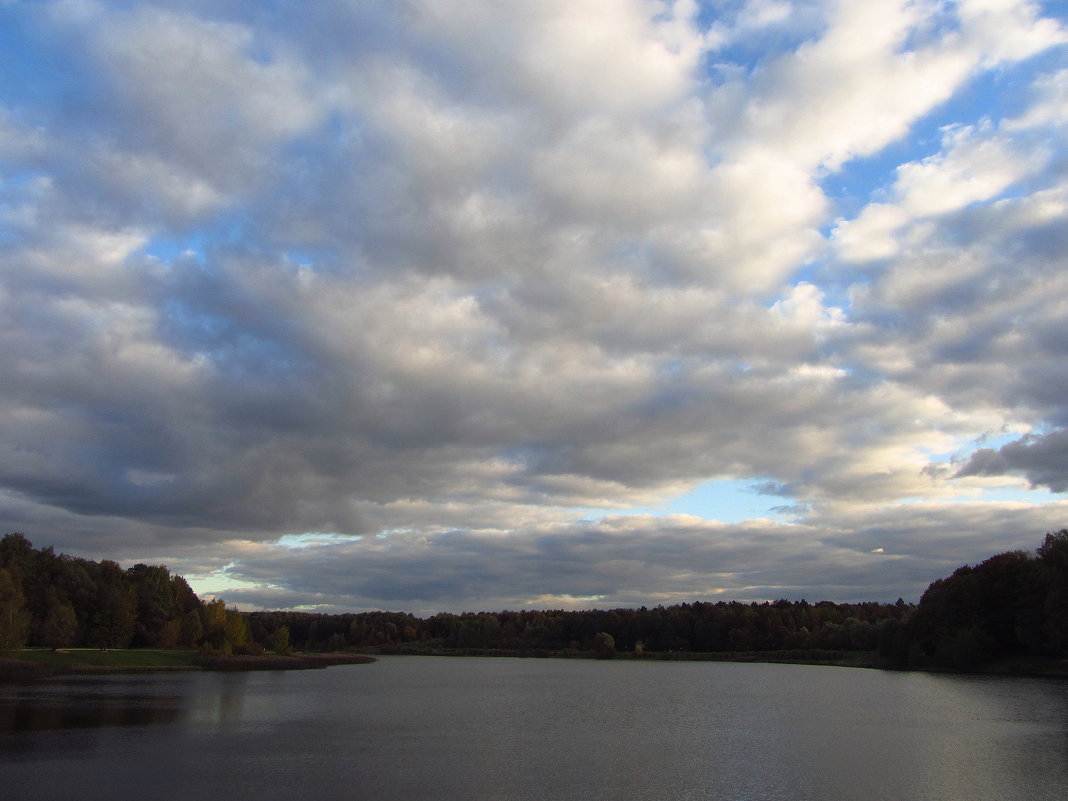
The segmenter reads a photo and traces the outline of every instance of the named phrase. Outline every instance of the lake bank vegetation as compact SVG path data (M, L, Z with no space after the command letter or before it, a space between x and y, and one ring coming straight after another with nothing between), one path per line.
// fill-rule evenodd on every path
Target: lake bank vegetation
M128 649L104 650L96 648L66 649L31 648L17 652L18 659L11 658L15 653L8 654L8 658L0 657L0 678L13 679L41 677L71 674L93 674L147 672L167 672L196 669L194 663L200 655L199 650L181 649Z
M191 649L57 649L35 648L20 650L15 658L0 656L0 680L18 680L75 674L150 673L198 670L225 671L246 671L323 669L335 665L364 664L376 661L373 656L351 653L340 653L232 655L213 654Z
M25 646L57 650L74 648L187 650L205 667L239 669L275 664L297 666L292 653L380 653L779 661L918 669L1018 672L1065 671L1068 658L1068 529L1050 533L1035 552L1014 551L997 555L932 583L918 603L845 603L782 600L760 603L698 601L666 607L580 611L540 610L439 614L423 619L407 613L384 611L334 615L285 611L239 613L220 600L201 601L183 579L162 566L136 565L125 570L113 561L94 562L34 548L21 533L0 538L0 651L13 655Z

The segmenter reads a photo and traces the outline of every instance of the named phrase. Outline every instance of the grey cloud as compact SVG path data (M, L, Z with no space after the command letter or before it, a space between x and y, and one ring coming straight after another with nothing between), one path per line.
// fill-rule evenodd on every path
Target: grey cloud
M535 599L543 606L609 607L719 599L770 600L781 597L845 601L917 599L929 583L963 564L977 562L999 551L1034 548L1062 510L1014 510L978 503L971 510L927 505L913 510L901 506L849 520L857 531L847 534L815 525L802 527L768 523L728 526L670 519L612 518L596 523L518 530L508 534L455 531L433 535L400 534L293 550L269 547L240 559L229 574L275 590L236 589L219 591L227 600L264 609L290 605L350 609L399 608L423 613L521 608Z
M892 263L867 287L856 291L850 317L857 324L835 342L846 361L874 366L883 375L937 395L960 410L1017 409L1022 423L1035 424L1044 419L1062 426L1065 353L1060 332L1068 325L1061 299L1068 290L1062 260L1037 242L1053 243L1063 238L1064 220L1061 203L1065 189L1062 181L1043 193L963 210L926 229L912 248Z
M758 476L786 498L798 520L944 490L945 471L923 470L927 453L1007 424L1064 425L1063 187L1056 173L1035 177L1019 197L979 203L925 224L904 254L872 268L850 297L826 295L799 275L840 276L819 230L831 212L815 166L885 144L886 130L851 139L862 74L795 75L780 67L718 85L698 70L710 40L670 14L650 22L647 4L619 4L597 15L605 39L590 50L574 47L567 15L588 13L582 3L481 10L463 2L268 4L195 0L148 5L60 4L33 35L67 70L72 109L24 97L0 114L0 152L15 178L0 183L0 483L12 526L53 530L59 547L94 555L133 550L208 571L231 560L204 550L209 541L246 543L239 569L259 583L294 570L281 598L316 597L316 603L513 603L542 595L653 602L662 583L681 596L704 591L724 561L724 591L750 598L792 591L845 599L892 568L913 587L919 558L853 562L850 547L832 544L837 584L820 578L818 552L836 526L765 529L767 550L747 555L734 541L753 539L753 529L668 527L628 520L635 532L607 534L594 523L550 533L586 511L655 503L710 479ZM291 552L262 544L305 530L365 536L358 544ZM734 139L725 110L750 104L769 97L789 125L748 118ZM1051 440L1011 467L1059 488ZM895 106L894 124L907 126L939 93ZM837 93L844 104L813 120L805 103ZM834 28L802 12L811 41ZM1052 148L1046 130L1033 126L1018 135ZM411 531L376 544L375 531ZM959 85L940 74L939 92ZM513 532L495 541L477 531Z
M958 472L957 476L995 476L1013 474L1023 475L1035 486L1045 486L1054 492L1068 491L1068 430L1063 429L1045 434L1028 436L1007 444L996 450L987 448L977 450Z
M571 598L585 598L590 605L603 606L655 601L669 575L679 599L727 591L732 598L754 592L753 587L791 581L790 587L807 572L815 572L818 556L798 553L799 536L791 540L789 533L770 530L694 527L636 518L585 527L578 523L561 529L519 531L507 535L457 531L430 536L396 535L344 545L330 545L293 551L281 549L239 561L230 574L237 578L278 585L310 599L317 593L355 605L375 605L436 610L467 604L482 609L514 607L538 596L565 604ZM224 591L225 597L252 602L256 592ZM784 558L793 565L791 580L774 564Z

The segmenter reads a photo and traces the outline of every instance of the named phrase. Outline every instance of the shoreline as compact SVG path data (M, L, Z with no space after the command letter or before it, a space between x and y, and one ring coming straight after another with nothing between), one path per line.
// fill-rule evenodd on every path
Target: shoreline
M296 654L287 656L275 655L249 656L242 655L230 656L200 656L191 667L212 671L247 671L325 669L329 666L373 663L377 660L373 656L358 654L338 654Z
M899 666L871 651L838 651L795 650L789 651L717 652L646 652L640 655L618 651L607 660L619 661L666 662L722 662L756 664L786 664L956 675L972 675L1068 679L1068 660L1036 657L1007 657L970 670L928 665ZM424 650L382 646L364 652L385 655L453 657L505 657L535 659L606 659L588 651L532 649L527 651L468 648Z
M118 649L107 651L95 649L62 649L56 650L27 649L14 656L10 655L0 656L0 683L30 681L71 676L162 673L200 671L261 671L323 669L339 665L369 664L377 661L373 656L362 654L308 654L247 656L203 655L195 651L166 651L151 649Z
M591 659L651 662L723 662L757 664L786 664L958 675L1068 679L1068 661L1036 658L1006 658L972 670L963 670L933 666L898 666L872 652L824 651L727 652L721 653L676 652L616 653L606 659L591 652L538 650L514 651L499 649L415 649L384 646L358 653L306 653L287 655L204 655L194 651L165 651L150 649L131 649L108 651L92 649L61 649L57 651L27 649L18 656L0 656L0 684L71 676L168 673L195 671L233 672L322 669L339 665L369 664L377 661L375 656L486 657L536 659ZM64 663L64 657L73 657L82 654L82 660Z

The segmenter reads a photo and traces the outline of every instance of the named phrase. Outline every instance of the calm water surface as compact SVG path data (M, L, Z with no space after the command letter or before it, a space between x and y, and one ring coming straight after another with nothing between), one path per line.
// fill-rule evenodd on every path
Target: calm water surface
M1068 799L1068 683L1051 680L944 676L785 665L404 657L388 657L372 665L335 667L322 671L228 674L197 673L89 678L22 686L0 686L0 796L13 799L102 798L207 799L488 799L510 801L569 799L676 799L856 801L1035 801Z

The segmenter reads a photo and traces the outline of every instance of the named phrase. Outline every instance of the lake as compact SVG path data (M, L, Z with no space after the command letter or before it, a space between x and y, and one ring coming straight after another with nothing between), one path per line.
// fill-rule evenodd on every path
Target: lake
M309 671L257 673L185 673L73 678L37 684L0 686L0 791L9 799L187 799L307 799L547 801L579 799L762 801L912 801L1037 801L1068 798L1068 683L1057 680L955 676L792 665L487 658L382 657L376 664Z

